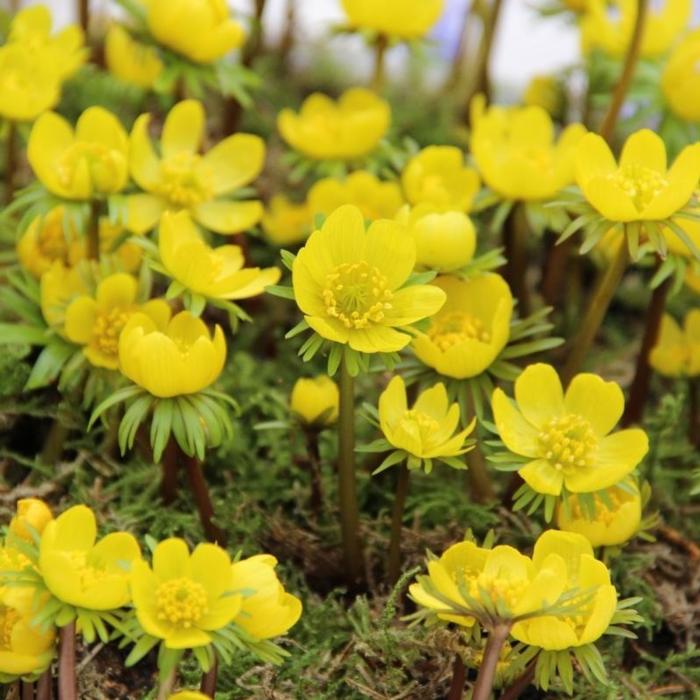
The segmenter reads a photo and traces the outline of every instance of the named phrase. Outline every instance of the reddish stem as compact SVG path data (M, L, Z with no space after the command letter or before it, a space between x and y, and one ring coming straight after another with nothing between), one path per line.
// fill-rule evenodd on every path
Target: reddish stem
M196 458L182 454L185 468L187 472L191 492L194 498L206 537L211 541L225 547L227 542L226 533L214 523L215 513L209 489L204 476L202 467Z
M58 680L59 700L78 700L77 687L76 664L76 629L74 621L60 628L59 641Z
M461 700L463 696L465 680L466 680L466 671L464 663L460 655L456 654L454 659L452 680L447 698L447 700Z
M217 683L218 669L218 661L215 655L211 668L205 673L203 675L200 687L200 691L211 698L215 697Z

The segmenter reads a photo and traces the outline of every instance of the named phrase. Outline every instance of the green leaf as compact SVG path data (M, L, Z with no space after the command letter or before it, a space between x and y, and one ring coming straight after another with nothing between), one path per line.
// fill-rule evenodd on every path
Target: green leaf
M174 410L174 400L166 398L158 400L154 407L151 424L150 436L150 440L153 451L153 458L156 463L160 462L165 448L170 437Z
M159 638L148 635L144 635L136 642L125 661L125 666L130 667L136 664L143 658L160 642Z
M46 386L52 383L58 376L68 359L76 352L81 352L76 346L68 343L60 339L56 339L42 350L33 367L30 375L25 385L25 390L31 390Z
M281 285L270 285L265 288L265 292L274 296L286 299L293 300L295 299L293 288L289 286Z
M127 401L133 398L144 391L142 388L136 385L130 385L119 390L110 396L97 406L91 416L87 428L89 432L94 423L106 410L119 403Z
M52 337L47 328L13 323L0 323L0 344L16 344L43 345L47 344Z
M394 465L407 459L407 453L402 450L395 450L386 457L382 462L372 473L373 476L378 474Z

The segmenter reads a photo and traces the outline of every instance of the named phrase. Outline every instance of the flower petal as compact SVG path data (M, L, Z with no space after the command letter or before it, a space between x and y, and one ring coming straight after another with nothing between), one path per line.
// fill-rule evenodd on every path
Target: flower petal
M640 167L648 168L665 176L667 167L665 143L656 133L649 129L642 129L632 134L625 142L620 158L619 164L621 168L628 167Z
M534 458L538 456L540 452L538 441L538 432L532 424L528 422L512 402L501 389L497 388L493 393L492 402L492 409L496 426L502 441L508 449L517 454Z
M260 137L249 134L235 134L222 140L204 155L203 161L212 174L214 193L219 195L231 192L249 183L259 175L264 165L265 153L265 146L263 141Z
M596 433L601 437L607 435L615 426L622 415L624 408L624 398L622 390L616 382L607 382L597 375L589 373L583 373L575 376L566 391L565 398L565 405L567 412L584 417L591 425Z
M166 209L166 202L158 196L145 193L139 193L127 196L126 200L127 212L127 218L126 227L135 234L140 235L148 232L154 229L159 221L161 215Z
M518 471L523 480L535 491L539 493L553 495L560 495L564 479L562 473L554 468L548 460L542 459L537 459L528 463Z
M194 154L198 151L204 134L205 114L203 106L198 100L188 99L178 103L171 109L166 117L162 133L161 142L163 157L167 159L181 153Z
M91 341L98 310L96 301L92 297L82 296L76 299L67 307L65 316L64 329L67 338L73 342L78 344L85 345Z
M515 381L515 397L521 412L528 421L537 428L541 428L550 419L563 415L565 409L562 385L556 370L550 365L542 363L537 363L528 366Z
M226 234L238 233L250 229L261 220L264 212L262 204L258 200L244 201L234 201L218 200L199 204L194 209L194 218L204 227L217 233Z

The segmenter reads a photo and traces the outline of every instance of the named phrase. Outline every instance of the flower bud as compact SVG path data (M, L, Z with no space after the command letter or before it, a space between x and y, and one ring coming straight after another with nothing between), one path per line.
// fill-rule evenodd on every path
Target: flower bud
M27 498L18 500L16 508L16 514L12 519L9 526L9 531L17 537L30 542L32 541L32 530L41 535L46 525L54 518L49 507L44 501L34 498Z
M338 416L339 396L337 385L328 377L323 374L313 378L301 378L295 383L291 395L291 411L305 424L311 426L328 426L335 422Z

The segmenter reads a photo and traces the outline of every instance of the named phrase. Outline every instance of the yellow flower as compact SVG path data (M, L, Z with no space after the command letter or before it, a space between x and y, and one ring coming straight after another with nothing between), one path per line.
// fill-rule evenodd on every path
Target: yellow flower
M68 200L88 200L96 196L120 192L128 181L128 137L118 118L102 107L94 106L84 111L79 118L75 130L63 117L53 112L43 113L35 123L30 134L27 153L30 164L40 182L53 194Z
M149 316L157 323L165 323L170 315L170 309L166 301L161 299L151 300L142 305L137 304L136 299L138 288L137 280L131 275L124 273L115 273L103 279L98 285L94 297L86 295L80 296L71 302L66 310L65 323L65 334L68 339L77 344L82 345L85 356L94 366L117 370L119 363L118 351L120 335L130 317L138 311Z
M690 122L700 122L700 30L696 29L687 35L683 39L675 48L668 59L662 75L661 84L662 92L671 111L680 118Z
M661 138L648 128L633 133L625 143L618 165L605 141L598 135L589 133L579 143L576 156L576 181L589 203L602 215L611 221L622 222L649 220L662 220L670 217L687 204L698 182L700 175L700 143L685 147L678 156L671 167L667 168L665 145Z
M360 30L368 30L382 34L407 40L420 38L425 35L438 20L443 10L444 0L383 0L379 2L372 0L342 0L343 7L347 15L350 26Z
M636 18L638 4L636 0L588 0L587 10L581 17L580 24L582 48L585 54L594 49L600 49L612 56L620 57L624 55L630 43ZM643 57L651 58L659 56L669 50L687 26L691 12L691 0L666 0L650 7L645 23L640 52Z
M60 83L53 69L44 56L32 53L20 44L6 44L0 48L0 116L10 121L31 121L47 110L55 106L60 96Z
M428 561L428 586L425 580L412 584L409 589L411 598L420 605L435 611L440 619L469 627L473 625L475 608L462 594L462 589L478 602L485 595L494 603L503 606L510 617L533 613L556 602L565 590L567 569L564 557L557 555L549 557L537 567L529 558L508 545L499 545L492 549L483 549L468 540L451 546L436 560Z
M658 339L650 355L649 362L653 369L663 375L673 377L685 376L692 377L700 375L700 309L692 309L686 314L682 330L670 314L663 315Z
M585 537L576 533L547 530L536 541L532 559L534 566L539 570L555 557L564 561L566 566L562 578L567 590L580 590L586 600L569 616L539 616L515 624L511 631L512 636L523 643L554 651L581 646L595 642L608 629L617 606L617 594L614 586L610 584L610 574L605 564L594 557L591 545Z
M168 700L210 700L209 696L203 694L197 691L186 690L184 691L180 691L174 694L168 695Z
M470 448L465 446L465 440L474 428L474 421L465 430L457 431L460 421L460 409L458 403L449 404L445 385L441 383L421 392L410 409L408 408L405 384L401 376L394 376L379 398L379 419L382 432L389 443L395 447L421 459L432 459L457 456L466 453Z
M64 80L74 73L87 60L89 51L84 46L84 37L82 29L77 25L69 25L55 35L51 35L52 19L49 9L44 5L37 4L23 9L14 17L11 23L8 39L8 44L22 45L25 49L39 57L44 64L50 66L58 80Z
M163 45L196 63L205 64L213 63L243 43L244 31L240 24L231 18L226 0L143 0L146 7L148 28L155 39Z
M234 591L241 592L242 598L240 611L236 616L234 622L254 638L260 640L279 636L287 632L300 618L302 611L302 603L296 596L286 592L276 575L275 568L277 561L272 555L261 554L232 563L231 569Z
M526 106L543 108L550 116L556 117L561 114L564 104L564 91L556 77L549 75L537 75L532 78L527 86L523 97L523 101Z
M582 124L572 124L565 128L556 142L552 120L548 113L540 107L533 106L520 108L492 106L486 109L483 96L479 95L473 101L471 107L472 118L471 149L479 171L486 184L505 199L515 200L538 201L551 198L564 187L573 183L576 148L586 132Z
M281 274L279 268L244 268L245 260L242 249L235 245L224 245L214 249L205 243L187 211L177 213L165 212L161 218L159 230L159 252L164 267L170 276L190 291L212 299L238 300L261 294L266 287L277 282Z
M423 333L417 333L413 343L413 349L419 360L442 375L459 379L464 379L479 375L491 365L509 340L513 301L509 287L502 277L496 274L487 273L467 280L446 276L437 278L432 284L445 292L447 299L443 307L431 320L428 329Z
M395 182L383 182L370 172L361 170L352 173L344 180L329 177L318 181L311 187L307 196L308 206L311 215L322 214L327 215L342 205L351 204L359 208L366 220L373 220L383 218L393 218L403 203L400 187Z
M347 205L338 209L327 218L321 230L314 231L295 259L293 266L293 288L296 301L310 327L325 339L348 345L356 351L368 353L398 351L410 343L410 335L405 330L412 324L437 312L445 301L444 292L433 285L414 285L403 287L415 266L415 245L398 223L387 220L374 221L366 231L361 211L353 206Z
M39 569L44 582L51 593L63 603L90 610L112 610L126 605L131 599L129 588L129 569L142 559L140 549L135 537L125 532L114 532L96 542L97 533L95 515L88 507L80 505L72 507L47 524L41 538L39 558Z
M416 268L434 270L447 273L462 268L471 261L476 247L476 233L470 218L461 211L435 211L430 204L420 204L412 208L404 206L397 216L397 220L406 225L416 244Z
M297 380L292 390L290 402L292 412L304 423L310 426L326 426L331 425L337 420L339 404L339 392L336 383L326 375L319 375L312 378L301 378Z
M108 30L105 39L105 56L107 67L111 73L121 80L137 85L145 89L152 89L155 82L163 70L163 64L155 48L143 44L133 39L129 33L121 26L113 23Z
M17 252L20 263L33 275L39 279L57 261L65 266L78 261L72 256L73 246L78 232L64 216L65 212L63 207L55 207L43 216L39 215L29 225L17 244ZM68 231L65 227L68 222Z
M145 314L137 313L130 318L119 337L119 366L124 375L153 395L163 398L195 393L208 387L217 379L223 368L226 356L226 345L222 329L217 325L212 336L204 323L186 310L174 316L165 327Z
M21 603L3 600L0 605L0 674L14 676L28 676L40 673L49 666L54 655L54 647L55 633L53 628L43 629L32 624L32 620L38 611L32 607L31 595Z
M131 588L137 619L145 632L164 641L166 647L172 649L182 649L206 646L212 641L211 633L228 625L241 610L241 595L233 594L231 563L228 553L217 545L206 543L198 545L191 554L185 541L178 538L170 538L159 543L154 551L152 567L142 560L134 564L131 573Z
M306 202L296 204L283 194L276 194L271 199L261 221L264 232L268 241L277 246L293 245L306 239L310 231L312 218Z
M265 153L264 142L257 136L239 133L223 139L203 156L198 153L204 135L205 115L203 105L198 100L185 100L174 106L167 115L163 128L161 143L161 159L157 156L148 134L150 114L141 115L135 122L130 139L130 164L132 177L145 192L127 197L127 214L128 228L137 233L144 233L154 227L163 211L189 210L193 218L204 227L218 233L235 233L248 229L260 220L263 211L260 201L232 201L221 198L250 183L262 170Z
M54 329L61 335L65 335L64 328L66 310L70 303L77 297L87 293L87 287L78 268L65 266L57 261L41 276L40 287L40 304L43 316L48 326Z
M625 543L637 533L641 518L641 499L638 487L631 479L624 489L616 485L605 490L606 496L604 501L597 493L594 497L595 503L595 515L591 519L581 504L578 496L572 496L564 503L558 505L556 518L557 526L560 530L577 533L585 537L593 547L619 545ZM630 493L628 487L634 491Z
M46 526L53 518L50 507L42 500L34 498L19 499L16 508L16 512L11 521L9 527L9 531L12 535L28 542L34 542L34 533L41 535Z
M557 373L551 365L538 363L527 366L515 382L515 403L499 388L493 392L492 408L497 429L504 444L511 452L532 459L517 472L534 491L544 494L559 495L564 487L571 493L588 493L616 485L638 465L648 450L648 441L644 430L633 428L611 433L623 413L624 397L618 384L605 381L595 374L583 373L575 376L564 393Z
M287 108L279 113L277 123L280 134L291 147L311 158L321 160L352 160L367 155L376 148L390 125L391 113L388 103L369 90L361 88L351 88L343 93L336 102L327 96L316 92L305 100L299 113Z
M475 170L464 165L464 156L461 150L452 146L428 146L410 159L402 172L401 180L406 198L412 205L427 204L439 209L450 210L469 211L480 184L479 176Z

